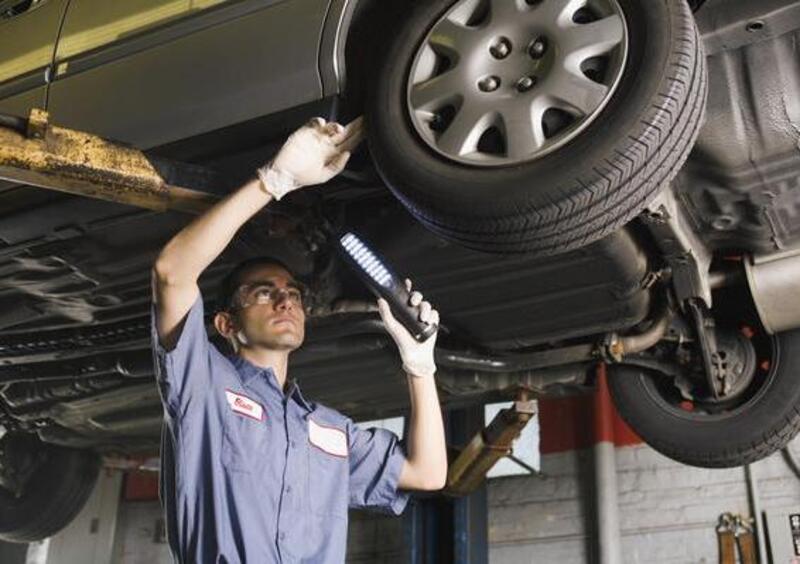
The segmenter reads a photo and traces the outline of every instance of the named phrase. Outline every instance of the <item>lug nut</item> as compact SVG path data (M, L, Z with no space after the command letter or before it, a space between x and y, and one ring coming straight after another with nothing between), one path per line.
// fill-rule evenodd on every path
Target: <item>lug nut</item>
M478 85L480 90L484 92L492 92L498 89L501 82L499 78L495 76L489 76L479 81Z
M516 84L516 88L518 92L523 93L528 91L536 85L537 80L535 76L523 76L518 80Z
M443 131L445 123L445 121L441 114L437 113L434 114L429 122L429 127L432 131L439 132Z
M539 37L530 45L528 51L530 56L535 59L539 59L543 57L546 52L548 47L548 43L546 37Z
M511 43L506 37L501 37L492 44L490 48L490 52L493 57L497 59L504 59L510 54L512 47Z

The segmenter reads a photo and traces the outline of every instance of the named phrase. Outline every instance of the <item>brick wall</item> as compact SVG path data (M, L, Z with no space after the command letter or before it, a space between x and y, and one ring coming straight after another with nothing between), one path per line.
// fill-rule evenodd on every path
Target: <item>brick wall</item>
M713 470L684 466L661 455L644 445L616 448L623 551L625 564L712 564L718 561L715 527L719 515L727 511L749 515L744 468ZM489 485L489 521L490 563L495 564L582 564L594 561L593 508L593 461L591 449L581 449L542 456L542 475L492 479ZM352 519L348 563L399 563L403 539L402 520L362 514ZM752 466L760 491L762 510L794 507L800 512L800 483L778 453Z
M715 526L719 514L726 511L749 514L744 469L707 470L685 466L666 458L644 445L616 448L623 550L626 564L711 564L717 562ZM490 563L495 564L583 564L593 561L593 461L591 448L542 455L542 476L527 476L492 479L489 484ZM352 564L398 564L405 561L403 519L360 512L352 514L347 561ZM169 562L166 549L156 530L161 511L158 502L128 501L121 503L117 534L119 562L156 564ZM752 465L758 482L763 510L794 507L800 511L800 483L779 454Z

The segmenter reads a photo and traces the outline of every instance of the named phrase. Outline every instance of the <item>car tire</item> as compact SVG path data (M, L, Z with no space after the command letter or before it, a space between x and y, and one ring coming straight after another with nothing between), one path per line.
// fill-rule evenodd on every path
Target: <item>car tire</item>
M701 417L670 408L654 390L654 382L666 377L649 370L631 366L615 366L610 368L608 381L611 394L620 415L643 440L656 450L673 459L689 465L711 468L734 467L755 462L784 447L800 431L800 386L796 385L800 369L800 329L768 337L772 355L768 361L769 367L759 377L763 383L748 401L711 419Z
M417 219L440 236L478 250L501 253L557 254L581 247L608 234L634 218L659 191L665 187L685 161L698 134L705 109L707 82L704 54L691 11L684 0L616 0L624 18L629 47L613 93L588 126L567 143L536 158L506 166L482 166L455 161L434 150L432 142L424 140L409 108L410 72L432 27L450 12L454 0L427 0L410 3L404 2L393 18L395 27L381 38L382 50L365 98L370 153L384 182Z
M16 497L0 487L0 539L9 542L26 543L44 539L53 535L68 525L85 505L95 485L100 469L100 458L92 451L41 444L38 454L41 460L20 496Z

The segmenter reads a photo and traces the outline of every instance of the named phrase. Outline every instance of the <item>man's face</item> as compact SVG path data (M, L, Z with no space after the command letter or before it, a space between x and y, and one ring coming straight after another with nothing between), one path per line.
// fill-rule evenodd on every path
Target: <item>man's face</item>
M305 317L302 301L296 300L301 288L288 271L277 265L256 266L242 277L236 297L238 307L234 313L236 325L243 333L249 346L258 346L275 350L296 350L304 341Z

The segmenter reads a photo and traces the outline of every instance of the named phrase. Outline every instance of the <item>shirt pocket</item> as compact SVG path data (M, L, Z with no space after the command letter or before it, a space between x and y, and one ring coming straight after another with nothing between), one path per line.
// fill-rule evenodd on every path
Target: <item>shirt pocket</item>
M258 470L257 464L265 459L264 453L268 445L268 428L266 420L258 420L229 411L225 415L225 422L222 442L221 457L223 466L232 471L246 473L251 473Z
M349 489L349 459L347 454L333 454L324 450L312 442L309 437L308 444L308 491L311 509L315 514L324 516L347 517Z

